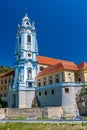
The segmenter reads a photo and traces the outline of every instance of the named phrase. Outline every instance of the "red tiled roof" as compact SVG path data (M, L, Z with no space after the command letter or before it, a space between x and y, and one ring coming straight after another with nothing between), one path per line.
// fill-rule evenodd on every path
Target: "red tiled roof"
M42 56L37 56L37 59L39 64L50 65L54 65L61 62L66 62L71 63L71 62L58 59L51 58Z
M77 65L72 62L68 63L69 62L62 62L48 67L46 68L41 72L37 75L37 77L49 74L55 72L62 70L74 70L72 71L78 70L78 69Z
M1 72L0 77L4 77L10 75L14 75L14 71L9 71L11 72L2 73Z
M87 69L87 63L85 62L82 63L78 65L77 65L79 69Z

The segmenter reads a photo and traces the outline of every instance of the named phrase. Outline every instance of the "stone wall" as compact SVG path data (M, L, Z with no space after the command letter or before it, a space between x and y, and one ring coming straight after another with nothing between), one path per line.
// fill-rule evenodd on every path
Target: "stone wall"
M53 119L61 118L63 114L63 108L61 107L48 107L48 118L53 118L51 119L55 118Z
M7 118L9 119L11 117L18 117L23 116L29 119L29 118L36 119L40 117L46 117L54 119L61 118L62 116L66 117L66 116L70 117L75 116L75 110L74 112L75 108L72 108L76 106L74 106L70 107L72 106L67 106L65 107L50 107L36 108L25 108L21 109L23 108L19 109L15 108L14 109L10 108L12 109L8 108L4 109L0 109L0 119Z
M0 108L0 119L4 119L6 117L7 111L6 109Z
M29 108L20 109L14 108L16 109L8 109L8 118L11 117L17 117L24 116L28 118L37 118L42 116L42 114L41 109L37 108L31 108L33 109Z

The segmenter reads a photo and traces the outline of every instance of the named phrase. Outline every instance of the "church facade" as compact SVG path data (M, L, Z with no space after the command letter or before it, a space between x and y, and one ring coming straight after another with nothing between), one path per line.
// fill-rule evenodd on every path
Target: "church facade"
M31 102L33 99L35 91L36 84L35 82L35 78L37 74L37 60L36 56L38 55L38 48L36 36L36 32L34 24L34 22L33 21L31 25L31 22L26 13L24 17L22 20L22 21L21 25L18 25L18 31L16 36L17 40L16 48L15 53L15 74L13 82L11 86L10 85L9 94L9 107L18 107L20 108L29 107L31 106Z
M15 108L13 107L20 108L30 108L32 106L32 102L35 96L36 81L36 77L39 72L43 70L43 68L44 68L52 64L58 61L55 59L45 57L41 56L38 56L38 46L36 36L36 31L35 26L33 21L32 24L27 14L26 13L24 17L23 17L21 25L18 25L18 30L16 36L17 41L15 49L15 71L14 78L10 86L9 85L8 100L8 107ZM51 63L49 63L48 59L50 59L51 60Z
M36 36L36 31L35 26L33 21L32 24L27 14L25 14L24 19L23 17L21 25L18 25L17 37L17 41L15 53L15 73L14 78L10 86L9 85L8 100L8 107L15 108L31 108L34 98L36 97L39 106L42 107L62 106L64 111L67 113L68 112L72 109L72 112L75 113L75 111L78 111L76 100L76 96L81 90L83 86L87 86L86 81L87 83L87 63L85 62L78 65L72 62L56 59L46 57L38 55L38 46Z

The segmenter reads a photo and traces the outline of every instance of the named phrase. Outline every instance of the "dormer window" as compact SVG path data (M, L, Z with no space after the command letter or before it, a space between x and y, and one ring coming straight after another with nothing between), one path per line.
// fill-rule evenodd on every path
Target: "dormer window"
M40 71L41 71L45 68L43 66L40 66Z

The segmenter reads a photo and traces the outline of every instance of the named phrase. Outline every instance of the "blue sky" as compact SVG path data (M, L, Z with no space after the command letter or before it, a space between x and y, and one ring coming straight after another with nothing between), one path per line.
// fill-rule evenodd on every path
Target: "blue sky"
M22 22L21 21L21 20L24 16L26 7L28 10L28 14L31 20L35 22L36 29L37 33L37 37L39 49L39 55L66 60L72 61L78 64L84 61L87 61L87 0L20 0L22 1L14 0L2 0L4 1L0 1L0 65L10 66L14 66L14 55L16 40L17 25Z

